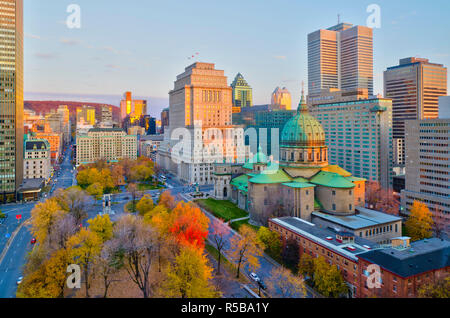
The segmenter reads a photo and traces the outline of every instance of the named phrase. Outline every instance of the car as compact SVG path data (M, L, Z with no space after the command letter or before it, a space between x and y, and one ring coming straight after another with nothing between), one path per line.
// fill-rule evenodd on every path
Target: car
M30 242L30 244L36 244L37 241L36 238L32 238Z
M260 282L260 279L256 273L252 272L250 275L250 278L256 282Z
M18 278L16 283L18 284L16 285L20 285L22 283L23 279L22 275L21 277Z

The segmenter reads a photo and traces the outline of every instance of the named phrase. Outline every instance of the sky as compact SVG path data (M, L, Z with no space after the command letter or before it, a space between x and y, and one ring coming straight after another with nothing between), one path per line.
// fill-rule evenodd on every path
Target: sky
M289 88L295 104L300 97L302 80L307 84L307 33L336 25L339 13L341 21L364 26L370 14L366 10L369 5L376 4L381 8L381 28L374 28L374 93L383 93L383 71L388 67L397 65L400 58L414 56L428 58L433 62L450 66L450 0L398 0L394 1L328 0L315 1L293 0L166 0L162 1L144 0L24 0L25 58L25 99L53 100L57 99L107 103L119 105L121 96L126 91L132 91L134 96L148 99L150 115L159 117L161 109L168 106L168 93L172 88L177 75L183 72L185 67L196 61L215 63L217 69L224 70L230 84L239 71L253 88L254 104L269 104L271 94L277 86ZM69 15L66 8L71 4L78 4L81 10L81 28L68 28L66 22ZM196 59L187 59L193 55Z

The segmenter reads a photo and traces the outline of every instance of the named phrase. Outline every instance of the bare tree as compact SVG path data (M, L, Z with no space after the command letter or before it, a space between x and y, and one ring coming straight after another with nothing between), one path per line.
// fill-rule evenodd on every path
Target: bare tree
M108 291L112 283L119 280L114 280L114 276L118 271L120 267L120 264L115 256L114 247L113 242L109 241L105 243L105 244L100 254L96 257L95 262L95 275L99 275L103 283L104 291L103 298L107 298Z
M76 187L72 187L65 190L60 189L55 193L55 197L58 203L62 209L68 212L75 218L76 224L81 224L84 219L87 218L87 210L88 206L92 203L91 197L84 191L80 188Z
M446 219L446 215L445 214L439 205L435 205L433 211L432 210L434 224L433 225L433 230L435 234L435 236L439 238L443 238L444 234L448 236L449 228L448 223Z
M151 287L149 274L151 269L153 259L156 236L152 228L143 222L142 217L128 214L121 217L117 222L114 229L114 235L111 245L122 266L125 268L129 276L142 292L144 298L148 298L151 291Z
M230 233L229 229L222 220L215 218L214 218L211 226L211 230L212 240L214 241L216 249L218 250L218 265L217 274L220 275L220 270L222 254L222 251L225 245L226 241L226 236Z
M52 244L49 244L50 250L55 251L66 247L66 244L68 240L72 235L76 234L79 228L73 215L67 213L65 216L57 220L50 230L49 241Z
M132 200L132 212L134 213L136 210L136 203L138 196L139 198L140 193L138 190L138 186L134 183L130 183L127 188L128 192L131 194Z

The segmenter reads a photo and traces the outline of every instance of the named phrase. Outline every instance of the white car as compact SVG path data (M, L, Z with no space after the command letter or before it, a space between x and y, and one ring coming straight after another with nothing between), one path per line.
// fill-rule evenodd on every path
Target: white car
M22 283L23 279L22 275L21 278L20 276L17 280L17 285L20 285Z
M260 279L256 273L252 272L250 275L250 278L256 282L259 282L260 280Z

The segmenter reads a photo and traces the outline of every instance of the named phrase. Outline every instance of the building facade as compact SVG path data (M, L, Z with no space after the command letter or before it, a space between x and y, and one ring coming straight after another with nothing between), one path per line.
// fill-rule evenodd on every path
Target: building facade
M417 120L438 118L439 112L439 97L447 95L447 69L441 64L430 63L428 59L410 57L401 59L398 66L390 67L384 72L384 94L385 98L392 99L393 105L393 130L394 146L399 147L396 151L398 155L394 159L396 165L405 165L405 130L409 120ZM400 138L400 142L395 140Z
M90 125L94 126L96 122L96 110L94 107L85 105L77 108L76 112L77 128L78 126L79 125Z
M18 189L22 182L23 176L23 107L23 0L6 0L0 2L0 42L2 46L0 53L0 151L1 155L0 164L0 202L14 201Z
M178 76L174 84L174 89L169 92L170 105L169 109L170 123L170 130L165 132L166 137L158 150L157 161L162 168L174 174L184 183L212 184L213 163L217 161L222 162L225 156L228 160L245 159L245 152L243 130L232 126L232 89L227 83L227 78L222 70L216 70L214 64L197 62L185 68L184 72ZM185 128L178 133L183 135L183 150L176 148L180 144L179 135L171 136L179 128Z
M277 87L272 94L271 99L271 107L275 109L290 110L292 109L292 100L290 92L288 91L286 87L281 88Z
M309 94L319 93L322 89L337 88L344 90L353 90L359 88L367 88L369 95L373 95L373 29L363 26L354 26L348 23L341 23L325 30L321 29L308 35L308 74Z
M77 135L76 140L76 166L93 163L99 160L105 160L108 162L116 162L124 157L133 160L137 159L137 136L133 135L127 135L122 129L116 128L95 128L89 130L87 134Z
M311 114L321 123L325 132L329 154L329 160L330 164L341 166L354 175L369 180L379 182L384 189L392 188L393 167L392 122L392 100L376 97L369 97L366 89L343 91L336 89L328 89L309 96L308 101Z
M121 120L122 122L128 115L131 119L131 122L134 122L135 120L139 120L140 116L147 115L147 100L142 100L132 99L132 92L125 92L123 98L120 104L120 108Z
M241 73L238 73L233 81L231 85L232 93L233 113L240 113L241 108L248 107L252 107L253 105L252 89L251 87L244 78Z
M50 177L52 172L51 157L50 145L47 140L43 139L41 140L35 139L33 140L26 140L24 146L24 179L41 179L48 180Z
M104 106L101 107L101 117L100 122L104 123L113 122L113 117L112 108L113 107L104 105Z
M403 212L408 215L413 202L417 200L426 204L431 212L435 213L437 209L443 212L444 218L443 223L447 228L448 233L450 222L450 181L449 177L450 167L450 149L449 145L450 139L450 119L430 119L426 120L409 120L406 129L406 180L405 189L401 192Z

